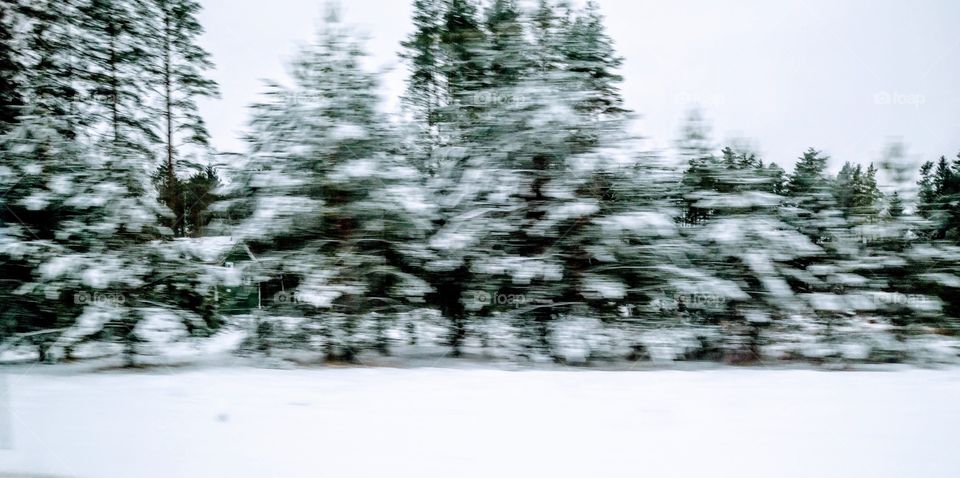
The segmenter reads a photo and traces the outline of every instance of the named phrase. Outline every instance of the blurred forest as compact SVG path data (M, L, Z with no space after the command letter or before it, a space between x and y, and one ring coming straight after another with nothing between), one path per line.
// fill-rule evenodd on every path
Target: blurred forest
M0 6L0 359L51 362L113 356L135 366L239 332L238 353L262 357L310 356L319 361L361 361L367 356L435 354L574 364L629 360L706 360L732 363L956 361L960 348L960 161L949 155L914 164L902 144L892 144L881 158L847 158L835 175L825 151L801 150L794 171L786 171L745 144L715 144L702 114L692 110L671 152L645 151L642 139L628 132L637 112L626 110L620 93L619 58L595 2L578 8L560 0L542 0L523 8L514 0L414 0L414 31L400 47L409 72L402 115L385 114L379 104L378 75L364 68L365 47L331 4L314 40L291 65L293 87L275 83L251 110L244 154L214 152L196 101L219 93L207 75L213 61L196 40L202 32L196 0L5 0Z

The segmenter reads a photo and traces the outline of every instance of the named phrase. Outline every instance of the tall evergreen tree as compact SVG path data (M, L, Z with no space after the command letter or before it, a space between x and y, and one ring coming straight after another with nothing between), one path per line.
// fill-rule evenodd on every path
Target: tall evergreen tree
M710 212L694 205L699 201L698 191L712 190L715 176L714 170L717 166L717 161L713 153L709 138L709 128L699 110L691 110L688 115L681 129L681 134L675 145L680 160L687 164L682 179L680 197L677 201L683 209L682 221L687 224L696 224L701 222L709 216Z
M143 347L158 338L156 327L193 333L210 325L194 312L199 306L189 303L204 294L198 291L198 263L171 243L156 241L160 234L155 221L161 210L150 193L148 174L150 123L145 117L147 97L141 37L144 15L143 4L130 1L70 1L62 2L30 2L23 7L26 73L23 77L24 112L14 128L2 137L5 162L19 173L4 197L3 224L0 252L4 257L4 299L8 291L15 297L4 313L5 327L14 319L14 331L49 329L57 331L56 339L41 343L41 360L50 347L64 356L82 340L112 341L122 344L129 364L145 351Z
M928 219L934 207L937 195L933 182L932 173L934 162L928 161L921 165L919 172L920 178L917 183L919 187L918 196L918 214Z
M570 5L566 1L556 2L552 0L538 0L536 9L532 13L530 21L532 33L531 35L536 53L536 66L542 71L556 71L565 67L565 50L564 45L568 37L573 21Z
M464 224L459 220L476 206L475 196L485 190L481 185L467 186L470 182L476 181L472 145L487 134L487 130L480 126L479 118L482 113L500 105L492 100L502 93L491 87L487 73L490 60L488 38L476 6L471 0L444 0L438 40L438 69L443 87L443 103L436 115L440 149L434 149L435 158L430 187L432 202L438 205L437 229L429 241L431 256L424 264L425 278L433 290L429 298L448 322L448 342L457 354L467 332L467 311L463 303L473 276L464 245L473 244L473 224ZM472 238L466 242L447 240L449 233Z
M12 78L19 80L19 90L13 98L19 97L18 116L0 138L0 206L0 285L0 299L6 305L1 313L3 332L9 333L55 328L68 324L76 314L76 309L67 299L69 291L52 292L48 295L32 287L41 264L59 254L62 250L57 242L57 230L75 213L67 203L73 176L88 168L82 159L84 146L79 142L83 120L75 66L78 52L73 41L77 19L76 2L56 2L38 1L21 4L15 11L9 3L4 5L13 38L7 45L22 48L22 54L15 57L23 67L21 74Z
M948 239L955 242L960 241L960 195L960 154L957 159L952 163L942 155L937 163L927 162L921 167L919 184L919 213L931 222L927 228L930 235L937 239Z
M399 155L393 131L377 110L376 78L361 66L365 52L331 9L315 42L304 50L293 65L295 87L291 90L274 87L271 94L274 101L255 107L250 140L253 173L248 186L253 190L253 215L234 233L253 250L263 267L264 292L276 299L268 304L269 310L301 316L300 335L312 338L329 360L351 360L366 347L376 347L386 352L386 331L401 310L428 291L424 283L408 272L413 266L417 239L429 226L430 209L417 185L418 173ZM306 101L288 101L300 97Z
M809 148L799 159L786 184L786 203L789 207L782 211L786 220L796 227L818 245L830 240L830 230L842 226L844 222L838 209L833 194L833 183L826 173L826 169L829 158L813 148Z
M789 194L795 197L815 192L821 188L825 179L826 168L829 157L822 156L820 152L810 147L801 157L795 166L795 169L788 182L787 186Z
M834 193L838 206L849 212L853 199L854 191L855 187L853 183L854 175L854 167L850 162L845 162L838 173L836 179L834 187Z
M722 325L724 332L722 347L727 359L733 361L755 361L762 357L761 346L767 331L796 315L809 312L806 302L797 292L792 284L801 273L797 268L820 253L820 248L779 217L782 198L770 191L773 180L755 154L747 150L728 147L722 150L722 157L693 163L688 172L695 174L696 181L686 180L687 187L692 189L686 196L692 208L708 212L690 228L684 230L694 247L687 247L696 252L692 260L699 274L691 275L680 291L698 299L684 306L694 316L709 323Z
M204 31L197 18L201 5L194 0L149 0L150 19L154 21L147 30L155 43L147 72L158 87L155 93L159 99L157 111L162 123L163 160L158 172L158 188L163 202L172 212L173 216L169 223L174 234L180 236L187 234L186 215L188 209L196 209L197 203L188 204L184 195L183 179L178 174L180 162L193 159L194 171L183 174L184 178L204 171L196 155L208 152L209 144L209 133L198 111L197 99L215 97L219 94L217 84L204 75L213 67L209 53L199 46L198 38Z
M574 78L585 83L580 89L586 94L578 103L578 108L594 115L619 115L627 112L623 104L623 100L619 90L619 84L624 80L618 72L624 60L616 54L611 38L606 34L602 16L599 10L599 5L593 0L589 0L584 11L578 15L567 33L564 60L570 72L577 74Z

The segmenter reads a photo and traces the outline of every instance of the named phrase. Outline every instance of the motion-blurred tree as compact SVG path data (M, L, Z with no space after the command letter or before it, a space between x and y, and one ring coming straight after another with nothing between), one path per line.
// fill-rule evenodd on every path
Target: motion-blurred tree
M274 101L255 106L250 141L253 174L248 185L253 191L254 213L234 234L248 243L267 269L265 292L279 293L268 309L304 316L303 332L320 343L328 360L352 360L362 348L376 346L386 352L386 323L428 291L424 282L407 272L416 261L418 240L430 226L431 209L423 196L418 172L397 154L398 142L393 129L377 110L376 78L361 66L365 52L348 29L341 24L336 10L331 10L314 43L302 51L292 68L296 86L292 90L274 86L270 95Z

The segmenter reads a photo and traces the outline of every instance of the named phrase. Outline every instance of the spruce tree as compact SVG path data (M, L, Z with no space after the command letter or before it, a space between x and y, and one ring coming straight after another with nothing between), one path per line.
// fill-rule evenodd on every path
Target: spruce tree
M616 54L612 41L606 33L599 7L595 1L589 0L583 13L578 14L568 31L564 43L564 61L569 71L577 75L574 78L585 83L579 89L585 93L578 103L578 109L588 112L593 115L620 115L627 112L623 105L623 100L619 90L619 84L624 78L617 72L624 60Z
M934 208L937 194L933 184L932 172L934 163L929 160L921 165L919 172L920 178L917 183L919 187L918 196L918 212L921 217L929 218L933 208Z
M3 244L0 248L0 297L6 306L1 313L3 332L8 333L60 328L70 323L78 309L68 300L71 290L42 291L34 285L43 262L53 259L63 251L57 240L59 229L75 212L67 202L74 177L90 167L83 161L83 145L79 142L83 120L75 66L78 53L72 40L77 18L75 1L59 3L55 11L53 2L40 1L22 4L17 11L4 4L5 19L14 37L5 45L22 47L23 54L14 56L14 65L19 60L23 70L11 79L18 80L19 88L11 97L20 102L15 121L4 125L7 129L0 138L0 154L3 173L0 177L0 240Z
M205 318L195 313L204 295L198 261L175 244L156 240L161 235L155 221L161 209L149 191L150 121L146 119L148 92L144 89L146 72L141 42L143 3L121 1L94 0L55 2L31 2L23 9L26 26L22 43L29 53L23 80L24 113L13 129L3 136L4 162L13 165L19 177L4 198L3 237L4 272L15 298L3 314L16 320L15 331L49 329L57 333L42 344L40 357L68 356L81 341L114 342L121 345L128 364L134 364L149 347L183 333L195 333L209 328Z
M538 0L536 9L530 14L531 36L535 51L536 67L542 71L557 71L566 68L567 63L566 59L567 51L566 46L570 37L574 20L572 10L568 2L551 0Z
M507 86L516 84L522 75L528 72L530 68L530 47L525 44L525 32L521 17L522 13L514 0L494 0L487 10L485 21L490 47L488 54L490 56L488 70L489 74L493 76L493 86L502 85ZM522 49L517 47L523 45Z
M426 284L410 273L416 262L417 239L429 228L431 209L418 186L418 172L397 154L398 144L390 125L377 110L376 78L361 66L365 53L348 29L342 26L335 11L331 10L315 42L303 51L292 66L295 88L272 87L269 101L255 107L250 138L252 214L234 233L259 258L267 309L275 313L299 317L298 336L308 338L330 360L352 360L367 347L387 351L386 333L401 312L428 291Z
M699 110L690 110L681 129L680 137L677 141L675 147L680 160L687 165L682 178L680 196L676 201L683 211L683 217L679 219L685 223L691 225L700 223L709 217L711 211L695 206L699 199L699 192L712 189L716 174L713 170L717 167L717 160L712 151L712 147L709 140L709 128Z
M887 213L889 217L895 219L903 216L905 210L903 201L900 196L898 191L894 191L889 200L889 203L887 207Z
M874 165L870 164L865 173L861 165L853 165L847 161L841 169L834 181L833 188L837 207L842 211L845 218L860 223L874 221L878 213L877 205L882 196L877 185L876 176L877 171Z
M786 184L786 203L788 207L782 211L787 221L796 227L818 245L830 240L830 231L835 228L844 226L844 222L838 209L833 194L833 183L826 173L826 168L829 158L813 148L809 148L799 159Z
M838 206L848 213L853 199L853 165L846 161L838 173L835 181L834 192Z
M480 105L467 133L466 157L475 196L472 207L484 212L481 224L447 223L439 234L446 234L453 230L471 231L474 246L464 261L476 275L471 282L484 293L524 298L524 305L495 303L483 304L467 303L472 313L503 319L521 335L525 354L557 358L557 319L566 319L595 307L611 311L613 302L624 299L606 292L618 288L616 279L596 274L591 269L591 245L597 241L599 225L593 222L617 207L612 184L624 161L616 146L625 139L619 119L583 108L582 100L594 92L587 69L541 69L537 56L550 52L531 52L530 35L523 35L511 2L495 4L490 16L501 19L491 33L494 63L503 63L523 70L520 76L504 67L494 72L488 81L489 95L502 100ZM587 38L572 37L585 49L591 47ZM601 139L607 144L607 149L600 149Z
M761 349L767 333L796 315L808 312L806 302L796 291L792 282L799 276L798 266L819 254L820 249L779 217L783 198L773 193L775 177L770 174L754 152L741 148L725 147L719 157L694 158L684 175L684 195L688 219L694 211L696 220L685 220L690 226L681 230L690 242L685 249L694 252L690 259L693 272L685 275L686 280L675 282L673 297L682 294L678 306L696 322L722 326L723 341L718 345L729 361L755 361L763 358ZM700 134L691 137L703 141Z
M447 322L448 333L447 340L454 354L458 354L466 337L468 312L464 304L472 278L467 246L474 244L476 230L473 224L460 223L465 214L478 207L474 197L484 191L484 185L476 184L478 171L472 164L478 157L472 146L488 133L479 119L480 114L500 105L493 100L500 93L490 87L487 71L490 60L487 35L475 3L469 0L445 0L438 38L438 69L443 87L442 104L436 115L439 148L434 148L433 171L429 186L431 202L438 205L438 218L431 238L427 240L431 257L424 262L424 277L433 290L428 297ZM453 241L447 234L462 238Z
M919 211L922 216L930 221L927 227L927 234L936 239L947 239L953 242L960 241L960 181L960 154L952 164L943 155L936 164L930 161L923 164L920 171Z
M784 195L785 191L786 173L781 167L774 162L767 165L767 175L771 178L770 185L770 192L779 195Z
M816 192L824 183L827 162L830 157L822 156L820 151L810 148L800 157L790 178L787 187L790 195L795 197Z
M213 67L209 53L198 45L198 38L204 30L196 18L202 6L194 0L149 0L147 31L153 42L147 72L153 83L158 85L154 93L159 98L155 109L160 119L161 143L163 147L162 161L157 173L157 187L163 203L171 210L173 217L167 222L176 236L187 235L186 214L200 205L195 201L188 203L182 182L191 175L203 172L203 166L199 164L205 154L209 152L209 133L198 111L197 99L215 97L219 94L217 84L204 75ZM192 161L195 170L181 174L181 162Z

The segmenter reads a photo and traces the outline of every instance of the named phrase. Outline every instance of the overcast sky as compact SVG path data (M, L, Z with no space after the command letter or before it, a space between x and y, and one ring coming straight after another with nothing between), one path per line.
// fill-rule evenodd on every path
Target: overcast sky
M610 33L625 60L623 92L627 105L642 116L635 129L649 139L650 148L666 148L672 145L684 115L694 105L699 105L712 124L716 143L735 138L749 138L766 159L788 167L805 148L813 146L832 155L834 170L844 161L876 161L891 138L903 138L910 155L923 160L960 153L960 0L883 1L871 0L657 0L599 0ZM265 78L283 81L287 76L286 66L299 45L309 41L323 11L323 0L200 0L205 9L200 18L207 30L202 40L218 66L211 76L221 84L222 98L201 104L217 147L224 151L244 151L239 135L248 119L247 106L258 99ZM399 42L410 32L411 0L342 0L344 18L368 36L367 45L377 66L394 68L384 81L385 108L396 108L406 70L398 61Z

